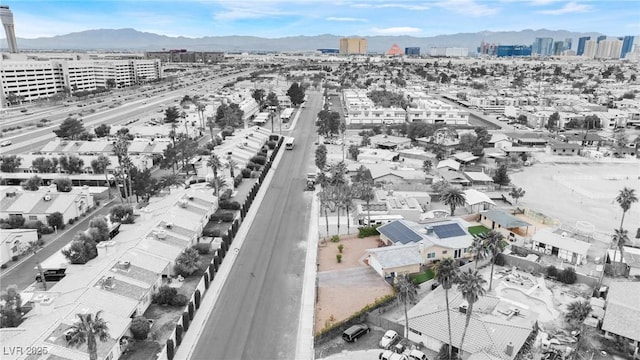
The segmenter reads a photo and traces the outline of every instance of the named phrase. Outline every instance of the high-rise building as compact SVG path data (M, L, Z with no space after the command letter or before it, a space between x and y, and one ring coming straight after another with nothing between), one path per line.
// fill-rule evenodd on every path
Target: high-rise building
M532 46L532 54L543 56L548 56L553 55L553 38L536 38Z
M592 38L589 36L586 37L580 37L579 39L577 51L577 55L579 56L583 55L585 48L585 43Z
M496 51L496 57L510 57L531 56L532 54L532 46L516 45L498 45Z
M367 53L367 40L364 38L340 38L340 54L347 55L358 54L362 55Z
M604 40L597 44L597 48L595 56L596 58L605 59L616 59L620 58L623 44L623 41L616 39L607 39L609 40Z
M4 5L0 5L0 19L3 25L5 31L8 47L10 53L17 53L18 51L17 43L15 35L13 15L9 7Z
M564 50L565 44L565 42L563 41L555 41L553 47L553 55L561 55Z
M625 58L626 56L629 52L633 51L634 41L635 37L633 36L625 36L623 40L623 42L621 54L621 58Z
M420 54L420 47L405 47L405 55L412 56L419 56Z
M572 46L572 38L566 38L564 42L564 51L569 50L571 50Z
M603 41L607 39L607 36L606 35L602 35L597 37L597 41L598 45L601 41Z
M487 55L492 56L496 55L496 51L497 47L495 44L484 43L486 42L482 41L480 47L477 48L477 52L482 55Z
M596 51L598 47L597 41L595 40L587 40L584 46L584 50L582 56L588 58L594 58L596 54Z

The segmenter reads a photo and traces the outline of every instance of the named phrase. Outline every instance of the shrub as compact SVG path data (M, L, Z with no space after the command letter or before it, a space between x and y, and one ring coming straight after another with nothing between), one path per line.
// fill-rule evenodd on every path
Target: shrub
M133 223L134 216L132 207L127 205L115 205L110 211L110 218L112 222L117 222L125 224L129 224Z
M54 229L50 226L44 226L40 229L40 233L46 235L46 234L50 234L54 232Z
M545 269L546 271L546 275L551 278L557 278L558 276L558 270L554 265L550 265Z
M339 252L342 253L344 248L344 245L343 244L339 244L338 247L337 246Z
M241 170L241 174L243 178L250 178L251 176L251 169L250 169L246 167Z
M270 135L269 136L269 141L272 141L277 143L278 139L279 141L280 136L276 134L272 134Z
M210 221L217 222L220 220L219 215L220 214L215 213L210 215Z
M336 254L336 259L338 263L341 263L342 261L342 254Z
M270 148L268 149L274 150L276 148L277 144L277 142L275 141L269 141L268 140L267 145Z
M221 209L230 210L240 210L241 206L241 205L239 202L235 201L231 202L233 201L224 200L226 201L221 201L219 202L219 206Z
M570 267L566 267L559 275L559 280L566 284L574 284L577 279L577 277L574 268Z
M260 169L260 165L256 164L255 162L249 161L246 166L247 169L252 170L258 170Z
M185 306L188 302L189 301L187 297L184 295L182 294L178 294L171 300L170 305L175 306Z
M331 237L331 241L335 243L339 242L340 240L340 239L339 235L334 235Z
M253 171L252 170L250 178L251 177L252 178L259 178L261 174L261 172L259 171Z
M220 229L205 229L203 232L203 236L210 237L220 237L221 233L220 234ZM217 215L216 217L216 222L217 220Z
M499 254L495 257L494 264L500 266L504 266L506 262L504 256L501 254Z
M259 165L265 165L267 160L265 156L259 155L255 155L257 156L253 156L249 161Z
M209 254L211 250L211 245L206 243L197 243L192 246L192 248L198 252L198 254L202 255Z
M231 222L234 220L235 216L236 215L232 212L221 212L219 215L221 221L226 222Z
M45 225L39 220L28 220L24 222L23 228L28 229L35 229L39 231Z
M11 258L12 261L14 262L18 261L18 257L19 258L17 255L13 255Z
M173 359L175 355L175 350L174 343L172 339L168 339L166 343L166 349L167 359L169 360L173 360Z
M175 332L176 336L176 342L178 346L181 344L182 340L183 331L183 327L179 324L177 325L176 326Z
M360 227L358 228L359 234L358 232L358 237L361 238L372 236L379 235L379 232L377 231L377 227L378 226L375 225L371 226L366 226Z
M236 187L237 188L241 183L243 179L243 178L242 174L239 174L235 176L234 181L234 187Z
M134 338L138 340L145 340L147 337L151 327L149 321L143 316L136 316L132 321L130 328Z
M7 264L6 263L1 265L0 266L1 269L6 269L7 268Z
M177 274L184 276L189 276L196 272L200 267L201 263L199 259L199 255L198 251L192 248L185 248L179 255L176 259L174 269Z
M93 258L97 257L97 251L96 242L92 240L91 236L83 232L77 234L69 247L61 251L64 256L73 264L84 264Z
M173 298L177 297L177 289L165 285L160 287L157 293L153 295L152 302L161 305L170 304Z
M233 192L231 189L225 189L225 190L220 196L220 200L223 201L230 199Z

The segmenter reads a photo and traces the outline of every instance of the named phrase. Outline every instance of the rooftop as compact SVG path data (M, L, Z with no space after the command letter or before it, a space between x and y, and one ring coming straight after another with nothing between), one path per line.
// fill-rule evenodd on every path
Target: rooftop
M481 215L486 217L502 226L504 228L510 229L515 228L531 226L531 224L516 217L512 215L496 209L492 209L487 211L481 212Z
M636 282L612 282L607 295L607 303L605 315L603 320L602 329L609 332L626 337L635 341L640 341L640 310L637 305L640 304L640 283Z

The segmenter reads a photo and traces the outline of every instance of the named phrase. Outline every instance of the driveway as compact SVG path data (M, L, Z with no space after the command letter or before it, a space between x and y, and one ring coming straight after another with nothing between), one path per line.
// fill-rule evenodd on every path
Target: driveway
M319 285L321 287L383 287L388 286L385 280L369 267L359 267L340 270L326 271L318 273Z

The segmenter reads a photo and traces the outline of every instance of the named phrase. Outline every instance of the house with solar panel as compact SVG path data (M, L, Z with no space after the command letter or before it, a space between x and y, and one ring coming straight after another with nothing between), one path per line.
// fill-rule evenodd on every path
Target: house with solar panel
M473 241L473 237L467 230L470 225L464 220L457 218L452 218L443 221L421 224L407 220L397 220L381 226L378 229L381 241L387 245L393 246L410 245L417 245L416 249L421 256L424 264L429 264L444 258L449 257L455 259L466 259L471 257L470 248Z

